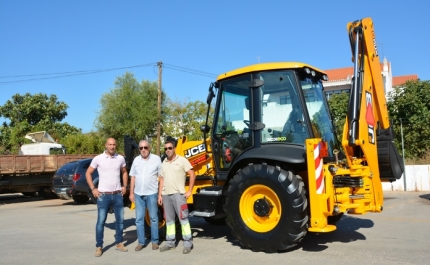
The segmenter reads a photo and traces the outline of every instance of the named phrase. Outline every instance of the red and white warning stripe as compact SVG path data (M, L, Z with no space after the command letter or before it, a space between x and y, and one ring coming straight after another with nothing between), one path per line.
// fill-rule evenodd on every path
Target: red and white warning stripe
M324 189L324 178L322 168L323 170L323 160L320 156L320 148L319 144L315 144L317 145L314 145L314 157L315 167L316 187L316 193L318 194L322 194Z

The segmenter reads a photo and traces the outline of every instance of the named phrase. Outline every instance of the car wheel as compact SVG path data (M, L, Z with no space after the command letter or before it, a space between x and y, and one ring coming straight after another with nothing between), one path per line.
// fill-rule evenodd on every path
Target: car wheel
M83 204L87 202L88 202L89 198L87 195L72 195L73 200L78 204Z

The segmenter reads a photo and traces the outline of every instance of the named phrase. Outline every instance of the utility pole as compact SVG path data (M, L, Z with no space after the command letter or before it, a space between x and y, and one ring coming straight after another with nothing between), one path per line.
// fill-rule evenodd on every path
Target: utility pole
M158 98L157 111L158 118L157 129L157 140L156 153L159 157L160 155L160 148L161 128L161 97L162 77L162 61L158 61L157 65L159 69L158 74Z

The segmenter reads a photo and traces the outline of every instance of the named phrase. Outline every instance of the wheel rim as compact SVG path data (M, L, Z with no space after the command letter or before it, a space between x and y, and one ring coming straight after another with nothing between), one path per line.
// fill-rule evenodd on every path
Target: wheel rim
M164 218L163 217L163 209L160 209L159 207L158 211L161 211L161 216L159 216L159 220L158 225L159 229L163 227L164 225L165 227L166 222ZM146 223L149 227L151 226L151 222L148 209L146 209L145 217L145 221Z
M256 232L268 232L274 229L279 222L282 212L280 199L272 189L264 185L253 185L245 190L240 198L239 207L240 214L243 221L249 228Z

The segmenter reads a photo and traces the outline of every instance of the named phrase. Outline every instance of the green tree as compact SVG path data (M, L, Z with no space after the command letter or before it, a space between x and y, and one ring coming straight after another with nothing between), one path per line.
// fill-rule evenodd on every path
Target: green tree
M394 130L396 135L396 143L398 150L401 150L401 133L400 128L401 124L400 119L402 120L404 145L405 149L405 156L409 158L421 158L428 152L430 144L430 125L428 121L430 120L430 81L424 81L419 80L415 81L407 81L404 85L394 88L390 94L387 103Z
M61 143L67 148L67 154L99 154L103 152L105 148L106 137L101 134L97 132L91 132L84 134L80 133L67 136ZM117 151L121 154L121 149ZM118 143L122 140L118 139Z
M7 101L4 105L0 106L0 117L4 117L6 120L0 128L0 153L9 153L14 154L18 153L20 145L26 141L24 137L27 133L39 131L47 131L55 139L61 140L68 135L78 133L82 130L66 123L60 123L66 117L68 105L64 101L59 101L56 95L48 95L41 93L34 95L27 93L24 95L16 94L12 96L12 99Z
M64 102L59 102L57 96L53 94L48 97L47 95L42 93L31 95L29 92L24 95L16 94L12 96L12 99L7 101L4 106L0 106L0 115L9 120L8 126L12 127L21 122L26 121L29 125L33 126L40 123L47 124L53 124L62 120L67 116L67 111L68 105Z
M132 136L135 140L144 139L147 137L155 139L158 117L157 107L158 101L158 86L156 82L144 81L140 83L136 80L135 76L131 73L127 72L122 76L117 78L115 82L115 87L107 93L103 94L100 100L101 108L98 114L95 124L97 129L106 137L112 137L116 139L119 146L122 142L123 136L128 135ZM162 92L162 110L165 96L164 92ZM162 113L161 121L163 121L164 114Z
M337 136L340 143L341 143L341 141L344 125L346 121L346 119L349 97L349 93L343 92L342 93L336 94L331 95L328 101L329 106L332 117L336 131Z
M165 124L163 122L163 128L166 135L171 136L175 138L179 138L183 136L187 136L188 140L203 140L203 134L200 130L200 125L205 124L207 111L207 104L201 101L189 102L186 100L177 100L173 101L169 100L168 107L166 111L167 116ZM211 126L213 114L213 108L210 109L208 125Z

